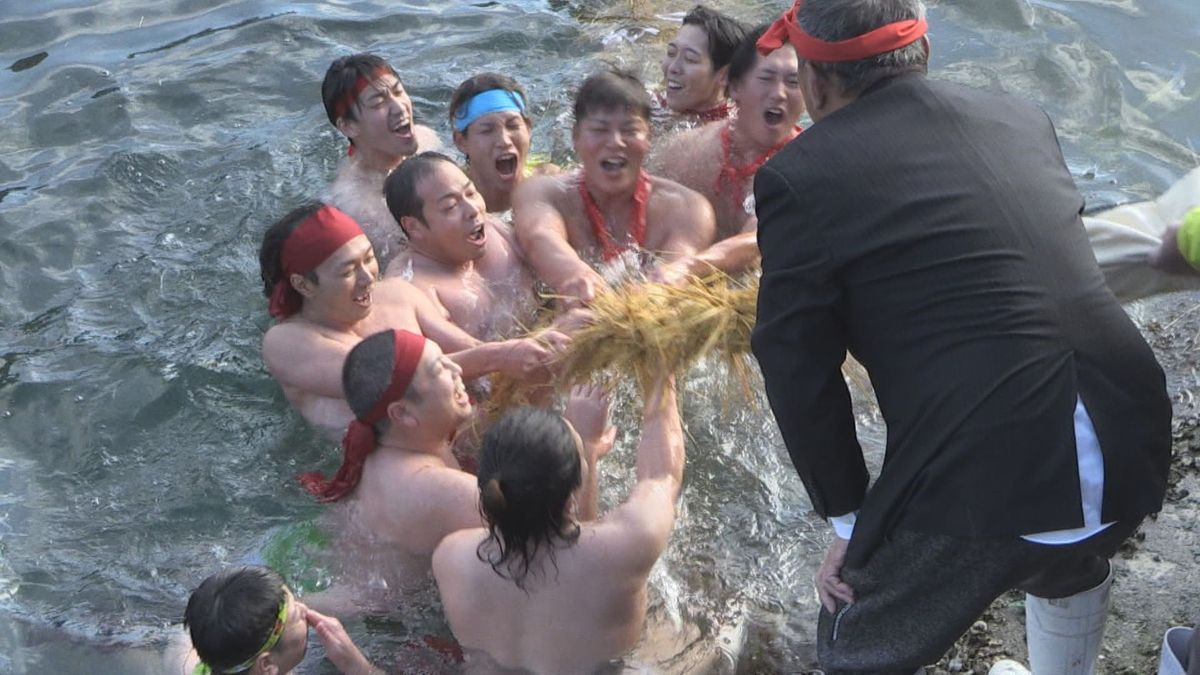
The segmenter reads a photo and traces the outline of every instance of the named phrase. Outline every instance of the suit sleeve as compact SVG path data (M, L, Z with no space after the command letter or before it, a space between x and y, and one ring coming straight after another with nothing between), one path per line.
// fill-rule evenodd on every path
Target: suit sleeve
M768 400L793 463L806 488L815 511L823 517L839 516L859 509L865 495L869 475L856 436L851 401L841 368L846 355L845 331L838 313L842 295L836 282L832 257L821 234L823 227L836 227L836 223L811 222L812 213L778 171L767 165L755 177L759 246L763 257L756 326L752 334L752 350L762 369Z

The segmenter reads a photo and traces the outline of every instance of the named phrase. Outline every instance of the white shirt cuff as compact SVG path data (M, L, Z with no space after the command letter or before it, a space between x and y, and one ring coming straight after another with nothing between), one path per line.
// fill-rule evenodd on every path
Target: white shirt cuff
M848 541L852 536L857 517L857 512L851 512L840 516L830 517L830 521L836 535L840 538Z

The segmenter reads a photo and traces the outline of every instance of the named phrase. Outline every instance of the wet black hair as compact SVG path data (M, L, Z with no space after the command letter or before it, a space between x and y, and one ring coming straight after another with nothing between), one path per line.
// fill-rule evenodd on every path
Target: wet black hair
M184 625L189 631L193 646L202 661L215 672L236 666L251 658L263 647L274 628L286 592L284 579L272 569L261 566L244 566L224 570L207 577L189 597L184 616Z
M726 94L730 91L735 84L740 82L754 67L760 57L757 47L757 40L769 29L770 24L762 24L749 32L733 53L727 77Z
M264 285L263 294L270 299L275 284L283 277L282 260L283 244L296 228L325 205L318 201L310 201L290 211L280 219L268 227L264 234L259 253L260 275ZM313 270L304 276L314 283L318 282L317 274Z
M744 38L747 32L747 27L739 21L702 5L697 5L686 14L681 22L683 26L692 25L700 28L706 33L708 44L708 53L713 65L714 70L718 70L731 62L734 51Z
M528 111L528 99L523 87L512 78L499 73L485 72L473 76L461 83L452 94L449 104L448 116L452 131L455 127L456 114L459 108L467 103L471 98L480 93L491 90L499 89L516 93L525 104ZM468 134L470 127L460 133ZM524 117L528 122L529 118L526 113Z
M582 482L581 458L574 434L562 416L540 408L522 407L507 414L486 432L481 450L477 478L481 493L481 512L487 525L488 537L476 548L479 559L490 564L498 575L514 582L518 588L525 589L528 574L543 571L533 566L540 550L546 550L549 561L555 566L555 547L572 545L580 536L580 527L565 514L567 501Z
M649 95L641 82L635 75L623 70L612 69L589 76L582 84L576 94L573 111L576 126L582 122L589 113L618 109L627 110L649 122L651 115L651 103Z
M367 417L370 411L385 393L391 381L391 377L395 364L395 334L393 330L385 330L367 337L354 346L347 355L342 367L342 387L348 405L355 416L361 419ZM403 400L419 402L419 395L414 387L410 386L405 393Z
M337 126L337 105L347 94L352 92L356 82L361 77L370 78L378 68L385 68L399 80L401 79L393 67L380 56L370 53L361 53L339 58L332 63L327 70L323 80L321 89L322 99L328 119L332 125ZM350 120L356 119L356 108L352 104L344 111L344 117Z
M402 216L412 216L422 223L426 223L423 213L424 204L417 190L418 183L431 174L437 163L445 162L457 167L453 159L444 154L433 151L425 151L409 158L400 164L386 179L384 185L384 193L387 206L393 217L407 237L409 233L402 224Z

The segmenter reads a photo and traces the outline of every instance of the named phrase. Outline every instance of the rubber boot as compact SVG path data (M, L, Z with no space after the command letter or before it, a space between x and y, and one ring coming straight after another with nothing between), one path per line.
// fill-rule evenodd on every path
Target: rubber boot
M1188 649L1189 642L1193 637L1193 629L1185 627L1174 627L1167 630L1163 639L1158 675L1186 675L1188 666Z
M1020 664L1011 660L1005 659L995 663L988 671L988 675L1030 675L1030 671Z
M1032 675L1092 675L1099 652L1107 617L1113 573L1110 565L1109 575L1096 587L1066 598L1046 599L1026 594L1026 633Z

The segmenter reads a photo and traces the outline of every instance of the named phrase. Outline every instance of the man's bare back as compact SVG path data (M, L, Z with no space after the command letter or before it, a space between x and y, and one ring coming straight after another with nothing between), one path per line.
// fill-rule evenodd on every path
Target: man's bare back
M488 531L481 528L459 531L447 537L434 553L433 566L446 614L457 639L465 649L481 651L505 669L523 669L542 674L590 673L633 648L641 637L647 602L647 576L669 540L683 467L683 443L673 385L647 399L643 437L637 453L638 481L625 502L598 520L583 523L575 543L555 542L553 563L544 547L535 555L532 571L524 577L524 589L497 572L477 554L488 545Z

